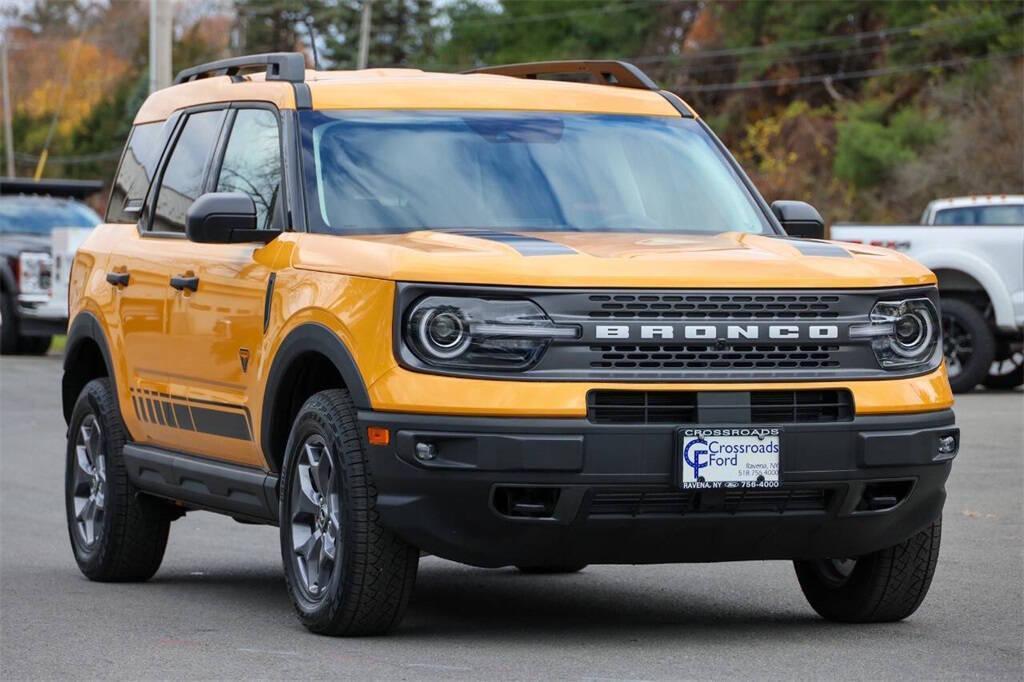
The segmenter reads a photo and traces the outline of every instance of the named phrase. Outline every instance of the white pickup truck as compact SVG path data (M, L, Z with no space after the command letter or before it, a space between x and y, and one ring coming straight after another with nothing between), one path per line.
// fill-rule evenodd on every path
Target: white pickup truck
M830 238L837 240L894 248L914 258L935 272L938 277L942 304L944 348L951 385L956 392L969 391L980 383L994 389L1011 389L1024 383L1024 204L1024 196L1002 196L962 197L932 201L926 208L918 225L872 225L838 224L831 227Z

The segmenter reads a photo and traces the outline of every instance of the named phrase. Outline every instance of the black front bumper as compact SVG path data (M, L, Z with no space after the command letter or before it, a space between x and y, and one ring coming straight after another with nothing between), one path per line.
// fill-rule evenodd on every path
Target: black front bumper
M900 543L940 516L953 455L938 454L940 436L960 436L951 410L910 415L861 417L845 422L784 425L781 438L782 487L777 489L682 491L674 483L675 425L595 425L584 419L523 419L458 417L360 412L360 425L390 428L390 444L369 447L369 460L378 495L377 506L383 524L420 550L448 559L484 567L589 563L633 564L768 559L799 559L858 556ZM417 459L416 444L433 445L434 459Z

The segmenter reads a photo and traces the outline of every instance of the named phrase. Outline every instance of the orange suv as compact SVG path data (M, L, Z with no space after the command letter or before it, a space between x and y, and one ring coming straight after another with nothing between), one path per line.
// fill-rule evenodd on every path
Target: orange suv
M935 276L893 250L823 242L821 216L800 201L766 204L722 144L690 107L627 63L604 61L525 64L448 75L396 69L310 72L299 54L268 54L221 61L183 71L173 87L151 94L138 113L118 170L105 221L78 252L72 269L63 401L68 430L66 505L71 544L80 569L93 580L145 580L159 568L172 520L196 509L220 512L238 520L278 525L288 589L302 623L315 632L353 635L385 632L398 625L412 591L421 552L482 567L518 566L524 573L576 572L591 563L629 564L764 559L792 560L810 605L827 619L864 622L906 618L925 597L938 554L944 485L960 443L942 358Z

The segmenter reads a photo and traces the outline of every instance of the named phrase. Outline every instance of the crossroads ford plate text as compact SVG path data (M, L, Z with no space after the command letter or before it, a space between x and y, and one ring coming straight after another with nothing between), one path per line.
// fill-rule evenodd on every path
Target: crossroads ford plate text
M685 489L729 488L774 488L780 486L780 429L772 427L762 428L684 428L679 431L678 452L681 487Z

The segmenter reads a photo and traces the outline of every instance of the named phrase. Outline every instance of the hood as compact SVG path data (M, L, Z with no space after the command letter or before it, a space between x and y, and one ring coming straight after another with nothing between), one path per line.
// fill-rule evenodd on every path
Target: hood
M900 286L935 283L935 276L923 266L892 250L848 244L731 232L711 235L631 233L511 232L481 230L423 231L400 234L353 236L287 233L279 239L293 243L292 261L293 267L401 281L563 287L743 288L851 288Z
M0 254L7 256L15 256L23 251L44 252L49 253L51 250L51 238L49 234L44 235L29 233L5 233L0 236Z

